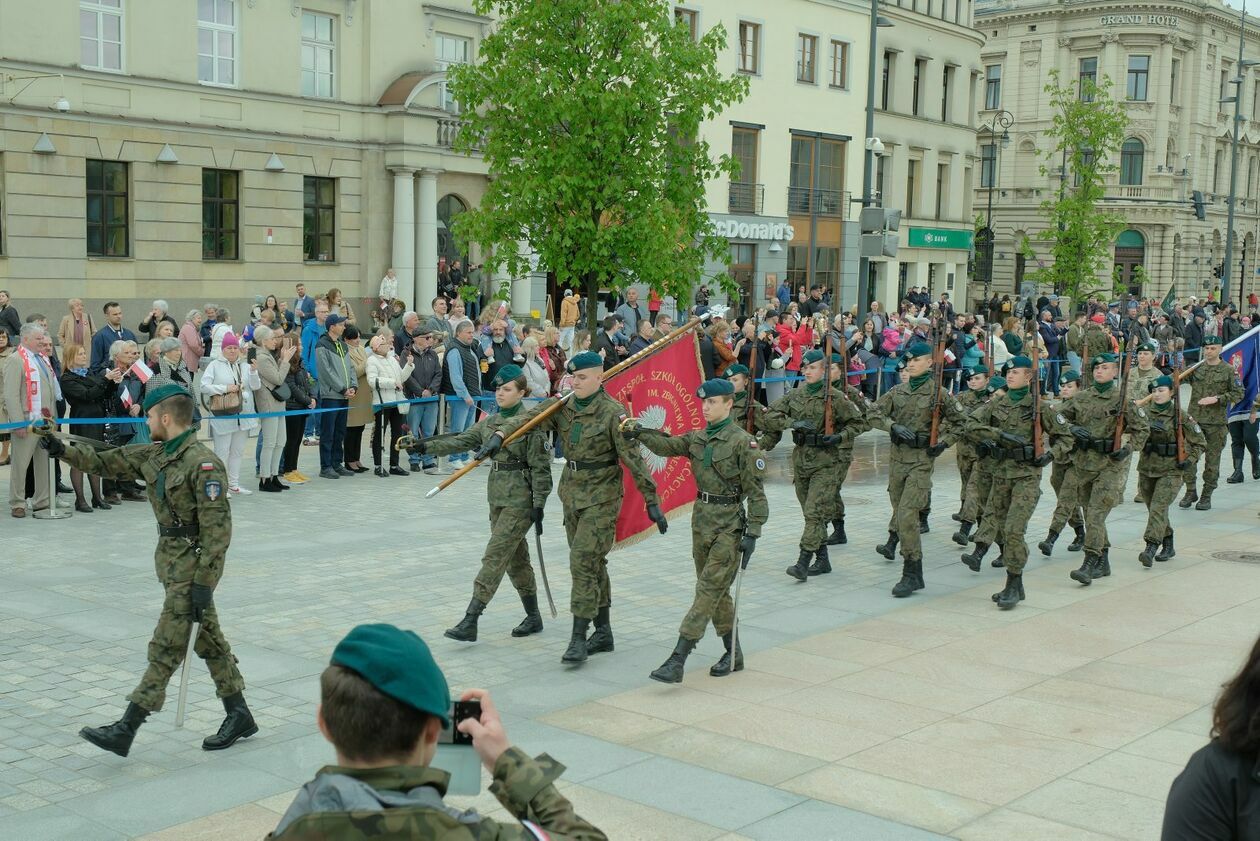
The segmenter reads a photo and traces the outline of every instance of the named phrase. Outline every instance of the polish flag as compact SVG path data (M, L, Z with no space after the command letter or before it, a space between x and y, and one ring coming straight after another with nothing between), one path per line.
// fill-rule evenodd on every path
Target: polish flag
M153 375L152 370L145 364L143 360L138 360L127 370L136 376L142 383L146 383Z

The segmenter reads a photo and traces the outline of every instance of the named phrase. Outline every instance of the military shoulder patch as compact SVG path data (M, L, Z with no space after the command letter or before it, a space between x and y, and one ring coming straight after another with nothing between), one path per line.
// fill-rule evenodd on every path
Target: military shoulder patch
M766 466L764 459L760 458L756 458L755 465L758 470L764 470Z
M207 499L214 502L222 496L222 483L216 480L209 480L204 483L204 492Z
M198 468L202 471L210 471L214 469L215 465L211 462L202 462Z
M749 445L751 449L758 449L758 444L756 440L750 437L749 441Z
M1136 412L1137 416L1143 418L1147 416L1143 408L1139 407L1136 407Z
M954 405L955 411L961 414L965 412L962 405L959 401L955 400Z
M1059 413L1061 414L1056 414L1055 419L1058 424L1063 425L1067 423L1066 419L1063 414Z

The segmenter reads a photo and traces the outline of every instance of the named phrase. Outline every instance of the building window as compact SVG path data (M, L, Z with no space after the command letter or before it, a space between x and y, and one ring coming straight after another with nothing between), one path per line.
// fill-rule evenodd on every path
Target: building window
M947 194L948 182L949 177L947 164L938 164L937 171L935 217L937 220L944 218L948 198Z
M335 249L336 223L336 179L305 176L304 181L304 200L303 239L305 260L312 262L334 262L336 255Z
M237 84L236 59L236 0L198 0L198 80L205 84L232 86Z
M848 89L848 83L847 75L849 54L847 42L831 40L831 74L830 87L838 89Z
M1001 108L1001 65L987 65L985 72L985 110L995 110Z
M875 191L882 204L885 194L885 189L888 160L888 156L879 156L876 161L875 174Z
M796 75L797 81L814 84L817 78L817 49L818 37L799 33L798 38Z
M301 23L302 38L301 49L301 91L303 96L311 97L330 98L334 96L334 69L335 65L334 20L332 16L303 12Z
M921 108L922 100L921 93L926 67L926 61L922 59L916 59L914 63L912 85L912 114L915 116L922 116Z
M1222 69L1220 72L1218 96L1218 100L1222 100L1226 98L1228 87L1229 69Z
M674 12L675 23L686 27L690 34L691 39L695 42L698 38L698 11L687 9L680 7L675 7Z
M454 65L468 63L471 50L471 43L470 39L438 33L435 38L436 66L438 70L445 70ZM441 106L445 110L452 113L458 113L460 107L451 94L449 87L446 83L442 83L440 87Z
M839 215L843 212L844 160L846 144L842 141L793 134L791 141L791 156L789 168L789 214ZM818 183L812 183L815 153L819 155L817 163Z
M786 277L791 288L795 290L808 285L809 280L808 273L809 268L808 257L808 245L787 245L787 258Z
M947 122L950 120L951 112L951 97L953 90L953 81L956 68L948 65L944 67L942 81L941 120Z
M815 251L817 261L814 275L816 284L824 286L828 290L835 290L839 271L839 249L835 247L818 247Z
M759 130L742 127L732 127L732 148L731 157L740 164L739 174L730 186L728 213L758 214L761 212L760 187L757 183L757 159Z
M203 238L203 260L237 260L239 255L239 173L230 170L202 169Z
M1074 173L1074 186L1079 187L1083 185L1085 171L1093 171L1095 159L1094 154L1092 150L1082 151L1081 160L1081 168Z
M122 52L123 0L80 0L80 66L84 68L122 72Z
M1180 59L1171 59L1170 82L1170 104L1175 105L1179 103L1179 81Z
M1078 96L1082 102L1093 102L1097 81L1098 57L1089 57L1080 59L1078 77Z
M759 73L761 25L746 21L739 21L739 43L740 47L738 68L740 72L755 74Z
M126 257L129 253L129 192L128 163L88 159L86 164L86 251L88 256L103 257Z
M885 111L889 110L891 86L893 71L894 54L890 51L885 51L883 55L882 75L881 84L881 101L880 108Z
M996 183L996 167L997 145L993 143L981 145L980 188L993 188Z
M918 169L919 161L911 159L907 161L906 194L904 212L905 216L913 218L916 214L916 202L918 195Z
M1128 65L1126 89L1127 99L1133 101L1146 101L1147 97L1150 61L1150 55L1134 55L1128 57Z

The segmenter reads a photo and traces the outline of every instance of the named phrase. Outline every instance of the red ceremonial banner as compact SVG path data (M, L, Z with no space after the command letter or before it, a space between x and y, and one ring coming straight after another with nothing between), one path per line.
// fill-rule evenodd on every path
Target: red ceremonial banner
M604 385L606 392L624 405L628 415L637 419L647 428L660 429L676 435L705 427L700 400L695 394L702 381L697 340L694 333L682 338L606 381ZM689 459L658 456L640 445L640 452L655 482L662 512L668 515L695 502L697 490ZM646 515L645 502L623 464L624 498L617 522L614 548L634 542L657 528Z

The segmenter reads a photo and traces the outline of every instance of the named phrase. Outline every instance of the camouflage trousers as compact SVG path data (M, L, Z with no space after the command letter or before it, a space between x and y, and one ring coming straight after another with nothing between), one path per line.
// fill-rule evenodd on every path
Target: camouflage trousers
M1206 440L1206 446L1202 454L1203 467L1202 474L1203 492L1210 493L1215 490L1219 483L1220 467L1220 459L1227 437L1227 426L1210 426L1204 423L1201 428ZM1197 463L1191 463L1185 468L1184 477L1186 486L1193 490L1196 485Z
M835 506L831 519L845 519L845 507L842 492L843 484L847 477L853 459L852 450L845 450L839 452L837 464L835 469L837 478Z
M965 508L969 481L978 461L978 457L970 446L958 446L956 452L956 462L960 477L960 501Z
M834 462L804 470L797 462L794 466L793 481L796 495L805 519L805 525L800 541L800 548L805 551L815 552L827 539L827 524L835 515L841 478Z
M971 471L966 484L963 499L963 504L960 517L963 522L977 523L987 502L993 479L993 469L995 462L988 460L982 462L978 460Z
M998 477L993 480L988 507L985 512L981 532L993 534L1001 549L1007 571L1016 575L1021 574L1028 557L1026 530L1041 494L1040 481L1041 476L1039 470L1036 476L1014 478ZM987 542L978 534L976 542Z
M1168 514L1170 507L1184 483L1181 472L1171 471L1163 475L1156 476L1139 474L1138 483L1139 491L1146 502L1148 516L1144 536L1145 542L1158 543L1172 535Z
M1050 484L1056 495L1056 506L1052 516L1050 531L1060 532L1069 524L1075 528L1084 522L1081 512L1078 489L1075 478L1073 464L1057 460L1052 465Z
M481 562L481 567L474 581L473 597L484 604L488 604L494 596L506 572L518 593L523 596L534 596L538 592L527 546L528 533L533 524L531 508L492 507L490 511L491 535Z
M893 512L890 528L899 535L902 558L906 560L922 560L921 538L919 532L920 512L930 506L933 462L926 460L907 463L895 459L891 464L888 491Z
M564 508L564 524L570 549L571 595L571 612L575 618L594 619L599 608L611 605L610 581L607 570L607 556L615 539L616 522L620 507L619 500L613 503L594 505L579 509Z
M191 581L166 582L163 608L148 648L148 668L134 691L128 696L128 700L151 712L156 712L162 709L169 681L184 659L192 626ZM222 698L243 691L245 684L229 645L222 633L213 604L204 613L200 632L194 647L195 653L205 661L215 685L218 697Z
M1084 511L1086 534L1085 551L1090 554L1099 555L1110 545L1106 527L1106 518L1120 502L1123 482L1121 474L1122 465L1110 463L1099 470L1084 470L1079 467L1074 468L1079 502Z
M679 635L695 642L702 638L708 625L711 621L718 636L731 632L734 620L734 604L729 592L739 566L740 555L739 548L742 532L704 530L693 527L692 550L697 579L694 600L680 626Z

